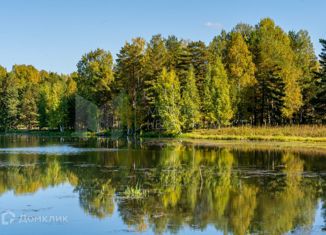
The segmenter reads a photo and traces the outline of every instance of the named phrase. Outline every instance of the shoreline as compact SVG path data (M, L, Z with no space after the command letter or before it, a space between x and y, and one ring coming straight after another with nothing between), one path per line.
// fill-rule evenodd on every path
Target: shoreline
M148 139L152 138L167 139L195 139L200 140L223 141L253 141L260 142L258 141L267 142L295 142L299 143L301 142L326 144L326 125L303 125L301 126L263 127L252 127L248 126L238 127L226 127L218 129L198 129L188 132L172 136L159 132L144 132L136 136L128 136L131 138L141 138ZM72 130L69 130L62 132L55 130L28 130L23 129L19 130L14 130L6 132L0 132L0 135L23 135L30 136L53 137L98 137L116 139L127 137L122 130L116 130L96 132L76 132Z
M312 137L290 136L275 136L253 135L249 135L251 136L245 135L203 135L191 133L186 133L180 135L181 138L192 139L213 140L239 140L260 141L268 141L289 142L325 142L326 145L326 137Z
M326 156L326 137L309 137L287 136L229 136L207 135L196 135L193 133L186 133L175 137L161 136L141 136L135 139L130 136L129 141L140 140L144 145L172 146L180 144L187 144L204 146L221 147L240 149L244 150L248 149L274 150L278 150L282 151L285 150L293 152L315 152ZM21 136L47 138L99 138L111 140L123 139L127 139L127 136L112 136L106 135L87 132L87 133L66 132L62 133L58 131L19 131L15 132L5 133L0 132L0 136Z

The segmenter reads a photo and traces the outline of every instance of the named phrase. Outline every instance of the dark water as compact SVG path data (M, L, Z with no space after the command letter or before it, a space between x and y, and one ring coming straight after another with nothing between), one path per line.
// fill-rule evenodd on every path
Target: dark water
M0 137L0 235L31 234L99 234L168 233L193 234L197 233L218 234L322 234L326 227L326 153L310 151L303 152L268 148L250 148L207 146L182 142L141 142L113 141L102 139L72 139L25 137Z

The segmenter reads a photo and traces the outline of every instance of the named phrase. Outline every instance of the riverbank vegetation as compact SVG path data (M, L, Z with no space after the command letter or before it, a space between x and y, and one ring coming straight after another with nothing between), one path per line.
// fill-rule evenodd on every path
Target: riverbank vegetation
M320 147L326 148L326 125L293 125L289 126L266 126L260 127L250 126L228 127L224 127L216 129L196 129L185 133L181 133L177 135L172 135L159 132L144 132L137 137L148 140L158 138L160 141L171 140L171 137L177 137L176 141L182 140L193 141L190 139L204 140L208 143L210 139L215 143L220 143L224 140L237 140L241 141L248 140L251 145L257 140L264 142L271 141L272 145L278 146L280 142L292 142L293 146L298 147L302 146L304 143L316 143ZM10 135L49 137L79 137L98 138L120 139L125 137L125 131L115 129L110 131L90 132L77 132L69 130L68 131L60 132L56 130L17 130L9 131L5 134ZM245 142L237 142L241 145ZM311 147L317 147L315 145ZM136 140L132 138L131 140Z
M252 127L248 126L240 127L229 127L217 129L213 129L209 130L203 129L194 130L191 132L180 135L180 137L188 138L201 139L226 140L261 140L284 141L299 141L326 142L326 126L320 126L295 125L291 126L286 126L264 127Z
M262 136L275 138L292 135L299 138L325 138L325 136L314 136L325 127L308 127L293 129L287 127L269 128L218 128L228 126L280 126L298 124L323 124L326 120L326 40L320 40L323 47L319 62L308 34L305 30L286 32L272 20L267 18L262 20L256 25L238 24L229 32L222 31L207 45L200 41L190 41L171 36L165 38L160 35L154 35L148 43L142 38L135 38L122 47L115 62L110 52L102 49L97 49L82 56L77 65L77 71L69 75L65 75L44 71L39 71L31 65L14 65L11 72L0 66L0 130L5 131L24 129L59 130L63 132L67 130L90 131L96 132L106 130L112 131L118 129L130 135L154 132L166 135L178 135L189 132L188 137L206 137L211 138L243 136L258 139Z

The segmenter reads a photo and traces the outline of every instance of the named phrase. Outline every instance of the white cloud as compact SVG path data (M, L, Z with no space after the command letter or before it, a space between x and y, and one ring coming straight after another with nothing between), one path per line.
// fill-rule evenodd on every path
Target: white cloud
M205 26L213 29L220 29L218 30L223 29L223 25L221 23L215 22L207 22L206 21Z

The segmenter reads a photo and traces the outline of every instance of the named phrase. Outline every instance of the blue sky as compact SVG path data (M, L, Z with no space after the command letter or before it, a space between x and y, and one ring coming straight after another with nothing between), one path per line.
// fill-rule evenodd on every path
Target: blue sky
M304 29L308 30L314 43L316 53L320 52L319 38L326 38L325 12L326 6L326 0L227 0L223 1L213 0L119 0L113 1L105 0L0 0L0 64L11 70L12 64L33 64L36 68L65 73L76 71L76 65L81 56L91 50L98 48L110 50L114 57L124 43L133 37L142 36L148 41L152 35L160 33L164 36L172 34L184 39L201 40L207 43L223 29L230 31L236 23L242 22L256 25L263 17L270 17L286 31Z

